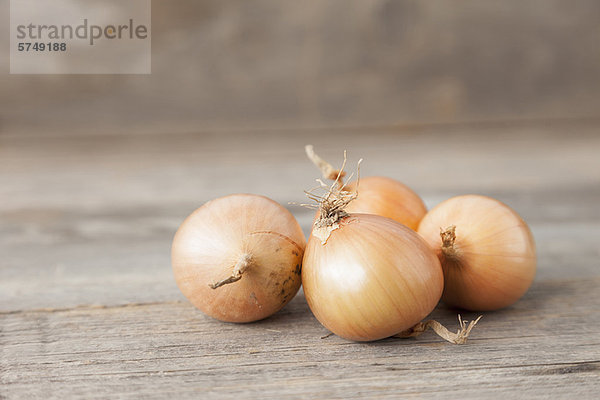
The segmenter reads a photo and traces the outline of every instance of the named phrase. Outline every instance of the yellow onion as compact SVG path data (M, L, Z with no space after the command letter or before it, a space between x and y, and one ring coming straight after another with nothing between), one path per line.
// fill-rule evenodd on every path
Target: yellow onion
M251 194L236 194L209 201L189 216L178 229L172 244L172 266L178 286L191 303L208 315L217 319L230 322L249 322L266 318L280 309L294 297L301 284L301 262L305 246L305 240L302 230L291 213L279 204L265 197Z
M372 176L361 178L359 189L354 182L346 186L346 190L351 192L360 191L360 195L352 202L348 206L346 211L350 213L361 213L378 215L389 218L401 223L414 230L416 230L421 220L427 212L426 207L422 200L412 189L398 181L390 178L378 176Z
M413 327L432 311L440 299L443 288L443 276L439 260L418 234L398 222L376 215L346 213L343 209L351 196L337 191L338 198L330 201L331 197L324 198L320 206L320 217L316 221L308 241L303 261L302 282L308 305L320 323L332 332L344 338L359 341L369 341L389 337Z
M444 273L444 292L442 298L445 303L469 310L495 310L511 305L519 299L529 288L534 278L536 269L536 255L534 239L528 226L518 214L506 205L494 199L478 195L465 195L452 198L443 202L431 210L420 223L418 231L437 254L441 262Z
M365 177L360 179L360 187L356 181L343 186L344 172L334 168L315 153L311 145L307 145L305 149L309 158L321 171L325 179L336 180L339 184L339 188L348 192L360 192L360 195L352 203L348 204L346 211L350 213L361 213L378 215L392 219L407 226L415 231L421 220L427 212L426 206L420 197L409 187L394 179L380 176Z

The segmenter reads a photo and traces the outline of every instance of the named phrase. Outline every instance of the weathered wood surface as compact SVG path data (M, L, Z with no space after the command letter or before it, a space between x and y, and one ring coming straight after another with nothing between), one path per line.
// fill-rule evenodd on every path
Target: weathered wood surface
M448 126L394 130L250 132L136 136L41 137L0 136L0 398L268 398L388 398L405 397L474 398L507 396L533 398L597 398L600 386L600 139L598 122L572 122L522 125ZM351 161L364 156L363 174L383 174L399 178L421 193L429 206L455 194L474 192L495 196L511 205L531 224L539 250L539 269L534 285L520 302L504 310L485 314L466 346L448 345L429 333L417 339L390 339L368 344L353 343L334 336L321 340L326 331L312 316L301 293L277 315L255 324L224 324L204 316L185 301L175 285L170 271L169 248L172 235L183 218L207 199L233 192L262 193L284 203L303 201L302 189L312 186L316 171L304 158L302 146L310 141L330 159L339 161L341 149L348 148ZM432 316L455 328L456 311L440 305ZM311 212L289 205L308 232ZM469 320L477 314L464 313Z

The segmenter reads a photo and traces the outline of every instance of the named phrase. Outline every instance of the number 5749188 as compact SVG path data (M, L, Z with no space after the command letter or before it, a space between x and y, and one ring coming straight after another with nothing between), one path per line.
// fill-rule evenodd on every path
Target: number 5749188
M23 52L34 51L39 52L46 51L51 52L66 51L67 49L66 43L52 42L45 43L43 42L19 42L18 45L18 51Z

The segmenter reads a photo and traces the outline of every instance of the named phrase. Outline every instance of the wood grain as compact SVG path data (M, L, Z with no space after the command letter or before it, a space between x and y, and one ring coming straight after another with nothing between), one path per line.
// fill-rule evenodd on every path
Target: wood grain
M167 302L151 304L132 304L120 307L85 307L57 310L35 310L2 314L2 383L5 396L41 397L48 395L58 398L80 394L86 397L101 398L116 394L126 397L161 398L171 395L189 398L200 395L217 398L262 397L347 398L396 397L402 395L445 397L499 396L504 395L539 398L574 395L592 398L600 388L600 344L598 337L600 322L597 311L600 307L600 279L537 283L523 300L513 307L499 312L486 314L465 346L450 345L429 334L417 339L390 339L368 344L353 343L336 337L320 339L327 332L312 316L302 295L280 313L259 323L243 325L224 324L205 316L185 302ZM449 326L456 326L455 311L440 307L433 316Z
M441 127L415 130L298 131L281 133L231 132L208 134L129 136L0 137L0 372L0 398L256 398L479 398L512 396L518 398L595 398L600 388L600 267L598 254L600 231L600 140L597 123ZM535 282L523 299L505 310L486 313L465 346L448 345L430 333L416 339L390 339L365 344L349 342L334 336L321 340L327 331L314 319L302 294L271 318L252 324L224 324L207 317L187 303L175 286L170 269L169 248L174 231L185 216L207 199L235 191L264 193L283 204L303 200L301 190L310 186L317 173L302 154L302 145L311 142L334 162L347 147L353 160L364 156L364 174L379 173L399 178L422 193L429 207L454 194L473 192L496 196L513 207L530 223L538 246L539 266ZM440 305L431 316L455 330L457 311ZM308 232L312 212L287 204ZM470 320L478 314L466 313L462 316Z

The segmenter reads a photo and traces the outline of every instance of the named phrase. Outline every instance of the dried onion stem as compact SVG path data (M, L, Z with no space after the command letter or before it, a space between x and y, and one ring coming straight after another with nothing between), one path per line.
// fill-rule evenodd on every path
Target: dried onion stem
M242 278L242 274L246 271L251 264L251 256L248 254L244 254L235 265L231 275L229 277L215 283L209 285L212 289L216 289L227 284L230 284L238 281Z
M306 145L305 150L308 157L322 173L324 179L333 180L337 180L343 184L342 178L346 175L343 169L337 170L329 163L316 154L312 145Z

